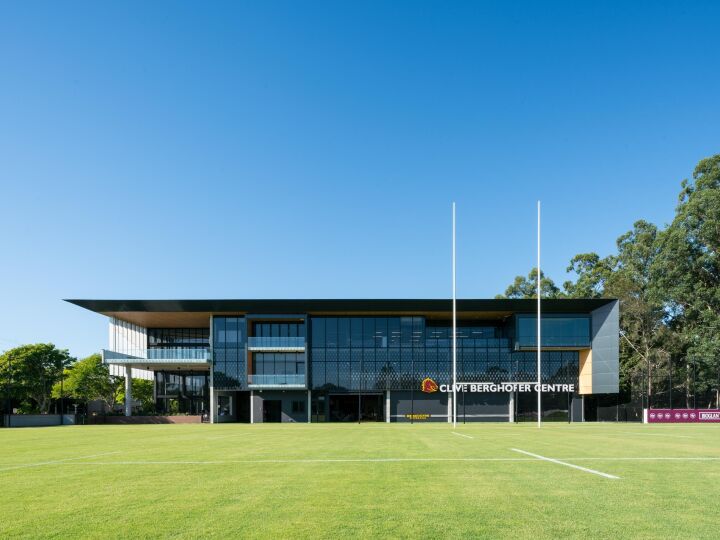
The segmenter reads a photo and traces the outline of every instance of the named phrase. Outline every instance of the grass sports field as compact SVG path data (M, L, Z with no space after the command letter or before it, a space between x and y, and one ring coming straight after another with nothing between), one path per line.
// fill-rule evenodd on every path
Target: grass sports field
M579 537L602 538L717 538L720 534L720 425L545 424L541 430L530 424L461 424L454 432L449 424L394 424L88 426L0 430L0 537L86 538L149 537L198 538L256 537L263 538L305 537L336 538L352 536L425 538L452 537L524 538Z

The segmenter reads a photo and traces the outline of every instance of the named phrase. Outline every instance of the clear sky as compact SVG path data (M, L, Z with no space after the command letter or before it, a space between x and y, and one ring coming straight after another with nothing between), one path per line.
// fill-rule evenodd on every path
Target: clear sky
M720 151L720 2L646 2L492 2L160 2L1 2L0 20L0 350L28 342L50 341L81 356L107 346L106 319L63 302L62 298L440 298L451 296L450 204L458 204L458 296L490 298L535 264L535 201L542 199L544 268L556 282L564 282L568 259L580 252L612 253L615 239L641 217L659 224L671 221L681 180L689 176L698 160Z

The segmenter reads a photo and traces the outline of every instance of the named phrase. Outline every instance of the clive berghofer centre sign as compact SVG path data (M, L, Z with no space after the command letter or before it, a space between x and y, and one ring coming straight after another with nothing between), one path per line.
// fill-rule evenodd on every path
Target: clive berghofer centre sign
M482 383L455 383L455 392L472 392L487 393L510 392L537 392L539 390L544 393L555 392L575 392L575 384L543 384L520 382L512 382L490 383L480 382ZM439 387L440 392L452 393L453 389L452 384L441 384Z

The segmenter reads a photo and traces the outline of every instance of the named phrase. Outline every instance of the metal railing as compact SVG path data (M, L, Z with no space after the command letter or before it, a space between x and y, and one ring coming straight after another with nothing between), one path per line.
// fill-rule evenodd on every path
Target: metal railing
M588 348L592 345L588 335L542 335L542 347L581 347ZM516 341L516 345L520 348L537 348L537 337L534 335L519 335Z
M211 356L209 348L149 348L145 349L128 349L122 352L117 351L103 350L103 361L106 363L131 363L134 361L146 361L154 363L171 363L175 362L192 363L204 363L209 362Z
M248 376L248 384L251 386L290 386L305 387L305 374L270 374L272 375L259 374L261 375L253 374Z
M248 337L248 348L253 349L274 349L279 350L288 349L292 349L296 350L305 348L305 337Z

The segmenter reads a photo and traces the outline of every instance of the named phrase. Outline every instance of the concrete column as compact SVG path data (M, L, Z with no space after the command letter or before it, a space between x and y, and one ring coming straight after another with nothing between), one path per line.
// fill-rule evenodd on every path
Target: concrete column
M250 423L254 425L254 397L252 389L250 392Z
M311 424L311 415L312 407L311 392L312 391L308 390L307 395L307 422Z
M390 391L388 390L386 391L385 410L385 419L386 423L390 423L391 419L390 418L391 414L390 395Z
M210 394L209 413L209 419L211 424L218 422L216 418L217 414L217 398L214 387L212 387L212 381L209 390Z
M514 408L515 400L515 392L510 392L509 395L509 422L513 423L514 422L515 422L514 412L515 406Z
M132 368L129 366L125 366L125 416L131 416L132 410Z

